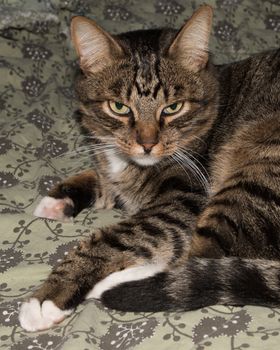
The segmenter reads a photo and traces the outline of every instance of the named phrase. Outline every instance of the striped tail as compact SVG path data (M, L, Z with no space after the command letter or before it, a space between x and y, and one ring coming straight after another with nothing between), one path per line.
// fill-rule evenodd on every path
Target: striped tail
M257 305L273 307L280 307L280 261L262 260L254 260L235 258L209 259L194 258L188 261L186 266L170 271L160 273L150 278L121 284L114 288L104 292L101 299L104 305L110 308L124 311L143 312L153 312L169 310L192 310L216 304L229 305Z

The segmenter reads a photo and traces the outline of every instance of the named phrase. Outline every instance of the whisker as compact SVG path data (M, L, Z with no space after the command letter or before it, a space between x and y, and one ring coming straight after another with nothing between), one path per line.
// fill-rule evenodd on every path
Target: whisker
M205 173L207 177L208 180L210 177L208 172L204 166L192 153L196 153L199 157L200 155L200 154L191 150L188 150L184 148L180 147L179 148L182 153L186 153L188 157L192 158L196 164L197 162L201 168L202 168Z
M93 137L87 136L89 137L85 137L83 138L87 140L85 141L91 140L95 142L98 141L114 141L115 139L115 138L99 137Z
M180 157L182 161L192 172L195 176L198 181L205 187L205 179L202 174L199 168L197 168L193 162L189 159L186 157L179 154L178 157Z
M90 152L100 151L101 150L113 149L117 146L113 145L105 144L107 145L95 145L85 146L81 146L74 150L67 152L66 152L55 157L53 158L58 158L75 155L79 155L86 154Z
M203 143L203 144L207 146L207 144L205 140L204 140L200 137L196 135L192 135L192 137L193 137Z
M176 154L174 154L170 156L173 161L175 161L177 167L178 165L184 172L187 176L191 184L192 184L191 179L189 175L184 166L180 160L181 159L178 159Z
M193 174L199 183L201 184L205 191L208 191L209 185L209 183L207 179L203 173L197 165L190 159L188 155L179 151L177 151L175 152L177 156L185 166L187 166L189 169Z

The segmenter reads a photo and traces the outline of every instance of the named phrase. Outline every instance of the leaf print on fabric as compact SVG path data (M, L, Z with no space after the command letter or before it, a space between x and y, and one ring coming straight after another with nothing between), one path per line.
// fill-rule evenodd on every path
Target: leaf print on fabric
M24 79L21 84L22 86L23 92L30 97L37 97L43 92L44 86L44 85L40 80L33 76L29 76Z
M32 59L32 60L36 61L40 61L48 59L52 56L52 52L49 50L39 45L37 45L30 43L28 43L24 45L22 49L23 57Z
M19 181L12 173L6 172L2 172L1 170L0 175L0 188L9 188L14 186L18 184L19 182Z
M67 98L67 99L71 99L71 100L76 98L75 96L75 92L74 87L69 87L63 86L65 87L61 87L57 90L60 91L63 95L63 96Z
M47 34L49 31L49 22L47 21L35 21L33 24L32 30L34 33L41 34Z
M279 0L267 0L272 4L274 4L280 6L280 4Z
M68 144L65 143L58 139L56 139L52 136L48 136L48 137L47 141L43 143L42 147L40 147L37 149L36 156L39 157L44 157L48 155L48 156L53 157L59 156L68 151Z
M85 15L90 11L90 7L89 0L77 0L73 1L75 4L75 12L76 12L81 15Z
M115 6L112 5L110 6L105 7L104 12L104 17L113 21L118 21L122 20L124 21L129 19L133 16L132 15L127 9L123 8L125 7Z
M265 24L267 29L270 29L276 32L280 32L280 16L278 15L268 15L265 20Z
M13 214L24 213L24 211L19 209L9 208L4 208L0 210L0 213L3 214Z
M217 0L217 7L223 8L226 9L229 7L236 6L242 3L243 0Z
M21 304L21 302L17 300L10 302L5 302L1 304L0 305L0 325L4 326L8 326L17 325L18 323L18 313L19 307Z
M11 350L21 350L25 349L40 350L51 350L58 349L58 347L62 342L62 338L58 336L50 335L46 334L42 334L33 339L33 337L27 338L20 342L15 344L11 347Z
M74 240L65 244L62 244L57 247L55 253L54 253L49 256L48 264L52 266L54 266L61 262L64 257L68 254L71 249L73 249L77 248L78 244L78 240Z
M34 124L37 128L43 132L46 132L50 130L54 123L54 121L50 118L37 109L35 109L29 113L28 114L26 119L32 124Z
M11 140L7 139L8 138L1 137L0 140L0 155L6 154L12 147L12 143Z
M10 65L7 60L6 60L2 58L0 60L0 68L9 67Z
M53 187L57 184L62 181L62 178L61 178L57 176L44 176L40 179L38 187L38 191L41 196L45 196L50 190Z
M166 332L163 336L162 339L165 341L169 341L171 340L175 342L179 342L182 338L183 337L188 335L184 332L184 328L186 327L186 324L181 321L183 314L178 312L174 313L164 312L163 317L164 315L165 319L162 323L162 327L166 327Z
M220 21L214 27L214 31L216 35L220 40L225 41L232 41L236 35L237 31L236 32L236 28L233 27L233 25L226 21Z
M146 338L151 338L154 334L155 329L158 325L158 321L154 318L150 318L150 319L138 322L133 323L113 324L110 327L106 335L101 338L100 349L105 350L113 349L124 350L128 349L141 343Z
M206 339L211 338L216 338L220 336L232 336L238 334L239 332L243 332L247 330L248 326L252 319L250 315L244 309L233 314L230 320L220 316L211 317L206 317L201 320L193 329L193 343L197 344Z
M22 252L14 250L15 249L10 248L5 250L0 249L0 273L2 273L13 267L17 265L23 260L22 256Z
M164 15L170 16L171 15L177 15L183 12L186 9L181 5L176 2L177 1L162 0L158 0L157 2L156 0L155 7L156 13L161 13Z
M0 96L0 112L2 109L3 111L6 106L6 101L2 98ZM1 59L0 61L0 69L1 67Z

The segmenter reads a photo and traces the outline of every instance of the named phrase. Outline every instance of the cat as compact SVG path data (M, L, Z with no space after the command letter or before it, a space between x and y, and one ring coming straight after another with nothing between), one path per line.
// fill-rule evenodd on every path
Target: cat
M21 307L19 319L22 327L30 332L45 329L63 320L86 298L99 298L106 306L127 311L189 310L217 303L236 305L248 304L280 306L280 218L280 50L258 54L239 62L225 65L214 65L209 58L208 47L213 11L209 5L202 5L178 32L172 29L141 30L112 36L92 21L83 17L75 17L71 24L72 39L80 59L81 75L77 82L77 93L81 103L82 123L92 141L91 148L96 154L97 170L90 170L69 178L54 187L36 208L34 215L67 221L88 206L111 208L118 204L128 214L128 219L112 226L95 230L90 237L80 242L51 273L45 282Z

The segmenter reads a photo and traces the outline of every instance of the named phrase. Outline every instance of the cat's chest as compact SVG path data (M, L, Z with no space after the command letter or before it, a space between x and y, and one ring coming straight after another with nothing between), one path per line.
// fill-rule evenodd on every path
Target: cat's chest
M128 162L122 157L117 154L113 151L110 150L106 152L107 165L108 169L108 176L112 178L112 180L121 175L123 171L127 168L128 164Z
M107 166L107 176L110 183L110 190L118 200L122 208L124 209L131 215L137 212L141 206L143 200L142 196L140 192L140 187L142 178L142 174L137 171L133 165L128 162L122 157L113 152L106 152Z

